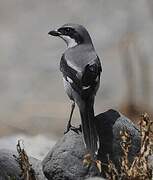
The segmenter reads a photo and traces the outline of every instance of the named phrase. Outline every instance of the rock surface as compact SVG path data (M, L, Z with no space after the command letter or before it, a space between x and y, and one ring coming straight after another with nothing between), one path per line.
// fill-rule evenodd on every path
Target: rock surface
M153 155L150 155L148 158L148 163L150 168L153 170Z
M82 134L78 134L73 131L69 131L66 135L64 135L62 139L59 141L57 143L44 159L42 163L43 167L43 171L46 177L50 180L59 180L57 179L64 180L82 180L88 177L100 175L98 170L94 165L89 168L83 166L83 158L86 153L82 138Z
M35 158L31 157L30 156L29 160L32 165L33 168L35 172L35 176L37 180L47 180L45 176L44 175L43 171L42 170L42 166L41 161Z
M21 173L19 165L16 160L13 156L15 153L11 151L7 150L0 150L0 180L8 180L12 178L16 178L17 180L20 179L20 173Z
M99 176L99 172L97 168L93 165L89 168L84 167L82 163L83 157L86 153L82 137L82 133L78 134L72 131L70 131L60 139L47 155L42 163L43 167L43 171L48 180L59 180L57 179L65 180L82 180L89 177ZM107 154L113 160L116 165L118 165L119 160L122 155L120 144L120 131L125 130L129 132L131 139L131 146L129 159L132 160L134 156L138 153L140 146L140 136L139 131L135 125L127 118L114 110L110 110L102 113L95 117L95 121L100 141L100 147L98 153L98 158L103 162L107 162Z
M18 163L14 155L17 157L17 153L13 151L4 149L1 149L0 152L0 180L10 180L12 178L13 180L13 178L17 180L21 180L20 174L21 176L21 171ZM32 166L35 171L35 176L36 176L38 180L44 180L46 179L44 175L43 175L41 163L40 161L36 159L31 157L29 160L32 165Z

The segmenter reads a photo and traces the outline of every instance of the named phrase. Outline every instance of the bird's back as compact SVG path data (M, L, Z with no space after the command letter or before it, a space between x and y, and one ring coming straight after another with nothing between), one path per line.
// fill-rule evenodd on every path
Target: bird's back
M68 65L69 65L74 69L76 69L80 71L81 72L83 72L84 69L87 64L91 64L97 57L97 55L92 45L80 45L69 49L65 51L64 55L65 57L66 62L67 60Z

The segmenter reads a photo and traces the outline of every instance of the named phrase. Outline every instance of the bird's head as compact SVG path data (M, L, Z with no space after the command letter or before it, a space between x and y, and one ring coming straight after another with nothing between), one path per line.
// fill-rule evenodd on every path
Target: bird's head
M82 25L74 24L66 24L61 27L55 30L50 31L48 34L50 35L59 37L63 39L66 43L68 47L69 48L82 44L86 44L91 43L92 45L92 42L90 36L88 32Z

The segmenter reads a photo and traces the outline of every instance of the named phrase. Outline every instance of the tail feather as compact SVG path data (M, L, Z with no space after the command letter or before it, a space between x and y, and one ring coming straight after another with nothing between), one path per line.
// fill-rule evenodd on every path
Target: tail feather
M88 151L94 155L98 149L98 138L95 124L94 117L94 112L93 105L89 104L86 103L83 109L80 108L80 112L82 124L82 128L83 134L84 142Z

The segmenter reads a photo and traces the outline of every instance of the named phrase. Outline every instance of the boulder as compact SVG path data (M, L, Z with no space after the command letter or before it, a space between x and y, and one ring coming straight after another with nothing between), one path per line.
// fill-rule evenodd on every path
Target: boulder
M42 162L43 171L48 180L82 180L91 177L100 176L100 173L95 164L88 167L83 167L83 158L86 153L85 147L83 142L82 133L77 133L71 130L67 134L62 137L50 151L46 156ZM95 117L95 122L97 127L97 131L99 136L100 144L97 158L103 162L107 163L108 157L116 164L119 169L119 160L122 156L122 152L120 144L121 140L120 135L120 131L126 130L129 134L131 139L131 145L129 158L130 162L139 151L140 147L140 134L138 128L127 118L118 112L114 110L109 110L100 114Z

